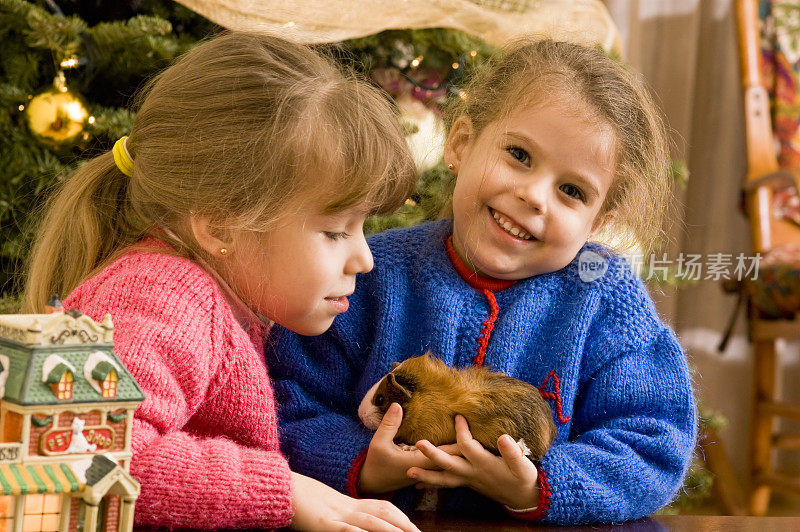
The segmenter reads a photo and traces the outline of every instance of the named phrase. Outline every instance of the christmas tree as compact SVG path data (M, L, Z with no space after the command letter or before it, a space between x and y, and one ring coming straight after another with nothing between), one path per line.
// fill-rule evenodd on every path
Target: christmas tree
M221 29L178 4L146 1L125 3L95 1L91 2L0 0L0 38L4 47L0 61L0 172L0 291L5 294L19 292L19 275L32 235L37 209L53 184L68 177L71 171L85 160L110 149L116 139L130 131L134 116L129 107L131 98L141 83L203 37Z

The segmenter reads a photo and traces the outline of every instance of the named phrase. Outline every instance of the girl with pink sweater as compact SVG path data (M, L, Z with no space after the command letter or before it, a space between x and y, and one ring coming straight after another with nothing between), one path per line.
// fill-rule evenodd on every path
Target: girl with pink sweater
M351 499L313 479L291 472L278 447L276 407L261 348L272 320L302 335L320 335L347 306L358 273L370 271L373 262L361 228L367 215L397 209L414 187L415 170L391 109L379 92L306 47L265 36L229 32L195 47L148 83L138 100L138 112L131 134L116 143L113 150L89 161L65 181L46 206L29 267L25 295L26 312L40 312L52 293L69 294L64 303L98 320L110 312L115 324L115 349L147 395L135 414L131 472L143 485L134 516L136 525L202 528L276 528L290 525L302 530L416 530L406 516L386 501Z

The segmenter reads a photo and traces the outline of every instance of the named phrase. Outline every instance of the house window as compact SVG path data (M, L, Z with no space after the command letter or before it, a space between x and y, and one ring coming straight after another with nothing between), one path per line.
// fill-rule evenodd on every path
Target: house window
M103 398L116 398L117 383L118 379L117 378L116 371L111 370L106 377L101 383L102 393Z
M46 532L57 532L60 528L60 523L62 499L62 495L58 494L31 494L25 496L23 523L23 530L36 530Z
M51 355L45 362L43 366L43 381L49 385L57 399L62 400L72 400L73 394L74 368L64 359L55 355Z
M99 390L103 398L116 398L118 375L116 367L104 359L95 365L91 372L91 377L99 386Z
M57 382L51 383L51 387L58 400L72 400L74 379L72 373L68 371L65 371Z

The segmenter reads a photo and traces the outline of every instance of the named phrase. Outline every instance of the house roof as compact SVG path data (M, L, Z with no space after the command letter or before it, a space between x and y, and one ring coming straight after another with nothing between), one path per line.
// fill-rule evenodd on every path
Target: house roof
M8 368L0 369L0 376L7 371L2 399L20 405L42 405L99 402L124 402L141 401L145 398L142 390L113 351L111 318L107 316L100 325L78 311L51 315L0 315L0 354L8 358ZM116 397L104 398L97 383L90 380L96 376L107 375L110 368L117 371ZM72 399L58 400L50 384L58 382L67 370L73 375Z
M92 457L91 465L85 470L85 481L86 485L94 485L105 477L110 472L115 468L120 466L116 462L101 454L99 454Z
M12 495L42 493L77 493L83 491L85 487L94 486L116 469L121 466L107 455L97 454L79 461L24 465L16 463L0 464L0 495ZM130 476L127 472L122 471L125 476Z
M28 465L9 463L11 464L0 464L0 495L12 495L36 493L65 493L81 491L87 482L79 477L67 463L40 464Z

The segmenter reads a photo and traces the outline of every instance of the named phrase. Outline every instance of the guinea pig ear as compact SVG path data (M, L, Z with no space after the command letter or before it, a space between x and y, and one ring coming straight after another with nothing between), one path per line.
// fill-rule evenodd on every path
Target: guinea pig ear
M398 381L393 373L389 373L387 376L387 397L390 403L392 402L396 402L402 405L412 398L412 392Z
M400 362L399 362L396 361L391 364L391 369L393 370L400 366Z

